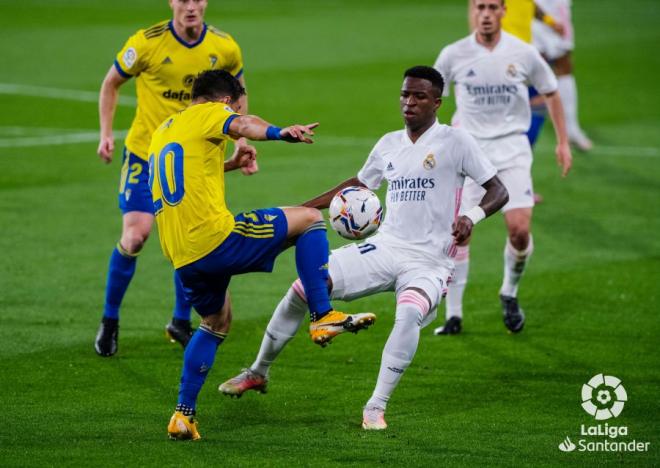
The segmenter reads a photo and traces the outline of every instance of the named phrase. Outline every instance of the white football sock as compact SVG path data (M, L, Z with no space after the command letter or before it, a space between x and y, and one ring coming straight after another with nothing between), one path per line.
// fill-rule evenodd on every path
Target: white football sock
M463 314L462 304L463 296L467 282L469 270L469 245L465 246L459 246L454 260L455 264L455 268L450 281L447 286L446 305L446 320L453 316L462 318Z
M575 79L573 75L562 75L558 77L558 87L562 104L564 109L567 131L569 138L573 139L578 138L582 135L582 131L579 125L578 118L577 91Z
M533 239L530 233L528 246L524 250L520 250L515 249L508 238L505 245L504 254L504 276L502 285L500 291L501 295L513 297L517 297L518 285L521 277L534 249Z
M421 326L424 315L428 310L428 302L418 293L412 293L426 301L425 310L419 305L407 302L397 304L395 323L383 351L380 369L375 389L366 406L370 407L375 406L385 409L388 401L404 372L411 362L418 346Z
M285 346L295 335L307 313L307 305L294 290L290 288L277 306L269 323L266 329L257 358L250 368L254 371L264 376L268 374L269 369L273 362Z

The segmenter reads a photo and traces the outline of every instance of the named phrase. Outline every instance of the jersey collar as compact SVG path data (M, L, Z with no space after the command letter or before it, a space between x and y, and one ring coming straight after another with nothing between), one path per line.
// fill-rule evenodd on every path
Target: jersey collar
M436 130L440 128L440 125L436 118L434 123L419 137L414 144L408 135L408 133L404 128L402 139L402 143L407 146L424 145L427 141L427 140L431 139Z
M489 49L481 44L477 40L477 34L475 30L470 36L470 40L472 44L480 50L490 53L492 53L500 49L505 41L508 34L503 30L501 30L501 34L500 39L493 49Z
M178 36L174 28L172 20L170 20L168 24L169 29L172 34L177 41L184 46L188 48L193 48L201 43L204 39L207 31L207 27L206 23L203 23L203 29L198 40L193 43L189 43Z

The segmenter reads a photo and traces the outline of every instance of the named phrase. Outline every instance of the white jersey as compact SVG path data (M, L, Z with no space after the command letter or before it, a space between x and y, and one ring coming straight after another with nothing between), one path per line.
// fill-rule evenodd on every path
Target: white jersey
M439 55L434 66L442 75L445 81L445 95L449 95L449 84L454 83L457 109L454 122L476 138L489 139L527 132L531 122L531 115L527 86L532 85L543 95L557 90L557 79L548 65L535 48L512 35L502 31L500 41L492 51L477 42L475 33L444 48Z
M535 3L546 13L552 16L557 23L561 24L564 28L564 33L561 37L565 40L573 43L574 34L573 29L571 11L572 4L571 0L535 0ZM560 36L555 32L551 28L540 21L536 19L534 21L539 25L543 25L548 30L552 31L555 35Z
M414 144L405 130L388 133L378 141L358 175L358 179L371 190L377 189L383 180L387 181L386 211L385 220L376 235L422 259L434 259L444 265L451 265L450 255L453 245L452 224L458 215L464 178L469 175L479 186L495 176L496 170L489 162L475 141L466 131L440 124L436 121Z

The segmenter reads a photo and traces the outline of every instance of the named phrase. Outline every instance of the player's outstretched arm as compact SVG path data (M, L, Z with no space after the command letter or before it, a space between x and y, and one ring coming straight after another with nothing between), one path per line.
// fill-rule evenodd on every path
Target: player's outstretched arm
M324 209L329 207L331 201L335 194L347 187L355 186L366 187L357 177L354 177L346 180L330 190L314 198L303 203L302 206L314 208L319 209Z
M114 149L113 120L119 94L119 88L128 80L118 73L114 66L111 66L104 79L101 88L99 98L100 139L97 154L106 164L111 162Z
M252 115L245 115L234 118L229 125L229 135L233 138L237 139L243 137L254 141L275 140L283 140L292 143L298 143L300 142L310 144L314 141L308 137L314 135L313 129L317 127L320 123L314 123L306 125L294 125L283 128L276 127L270 124L259 117Z
M567 133L563 108L560 97L558 92L554 92L545 95L546 103L547 108L554 127L557 140L557 145L555 150L557 163L562 169L562 177L566 176L570 170L572 165L572 156Z
M465 215L461 216L454 222L452 234L457 244L460 244L469 238L474 225L483 219L498 211L508 202L509 196L506 189L496 175L481 185L486 191L479 205L468 211Z

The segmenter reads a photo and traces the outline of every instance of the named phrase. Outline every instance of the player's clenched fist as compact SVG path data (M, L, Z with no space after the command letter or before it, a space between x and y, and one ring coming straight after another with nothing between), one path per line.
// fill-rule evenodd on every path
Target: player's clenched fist
M471 219L466 216L461 216L452 224L452 235L454 238L456 243L460 244L469 238L473 227L473 223Z
M98 146L97 153L99 156L106 164L111 162L114 149L114 139L113 135L108 137L102 137L100 141Z

